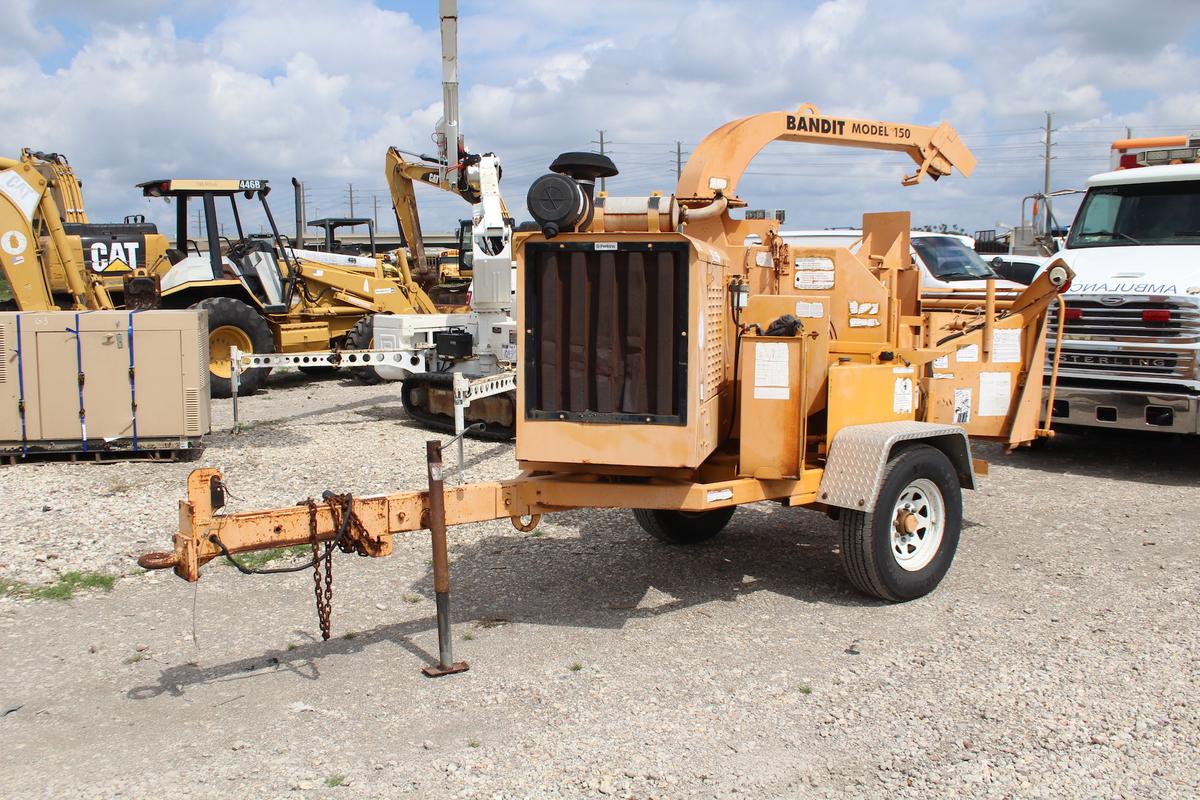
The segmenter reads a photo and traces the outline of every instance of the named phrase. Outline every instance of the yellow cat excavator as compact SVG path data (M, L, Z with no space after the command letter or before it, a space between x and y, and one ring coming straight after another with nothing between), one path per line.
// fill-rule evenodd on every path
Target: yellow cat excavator
M618 172L609 158L588 153L565 153L530 187L526 204L541 230L515 243L519 285L516 476L509 480L444 487L440 442L427 443L428 486L389 495L354 497L326 492L324 501L268 510L222 512L227 482L216 468L191 473L172 552L147 554L138 562L145 568L170 568L191 582L210 559L286 545L312 545L318 580L327 575L334 549L377 557L391 553L395 534L430 530L440 649L430 676L463 670L450 650L446 526L508 517L519 530L530 530L542 514L585 508L627 508L646 533L672 545L693 545L719 534L741 504L767 501L824 512L840 521L842 562L850 583L865 594L895 603L932 592L952 565L962 523L962 489L973 489L985 465L972 459L969 437L999 440L1012 448L1052 434L1040 426L1047 311L1073 275L1064 265L1053 265L1019 294L947 292L926 299L910 255L908 213L865 214L860 248L790 246L780 238L776 221L736 219L729 212L747 204L736 194L738 181L756 153L775 140L899 151L918 166L903 184L974 170L975 158L948 124L926 127L828 116L808 106L735 120L715 130L695 149L672 194L595 198L594 180ZM323 635L329 636L327 604L320 607Z
M120 294L125 279L144 271L146 260L166 251L166 239L140 224L90 224L83 208L80 184L64 156L24 149L18 159L0 158L0 191L9 202L0 204L0 262L12 296L11 303L17 310L30 311L114 309L114 294Z

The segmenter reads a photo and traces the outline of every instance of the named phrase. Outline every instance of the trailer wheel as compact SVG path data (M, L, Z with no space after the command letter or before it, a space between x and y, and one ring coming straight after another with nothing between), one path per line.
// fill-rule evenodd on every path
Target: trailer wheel
M852 584L860 591L886 601L899 602L923 597L937 587L952 563L960 536L962 513L962 500L958 475L944 452L928 445L919 444L908 447L893 455L885 470L879 494L873 512L843 511L841 556L844 569Z
M365 316L356 323L346 335L344 349L349 350L367 350L373 347L373 325L371 316ZM381 383L383 379L379 376L374 367L350 369L350 373L358 383L370 385Z
M190 308L208 311L210 392L212 398L229 398L232 394L232 380L231 348L235 346L243 352L274 353L274 339L266 320L250 306L236 299L227 297L211 297L194 304ZM243 396L252 395L260 389L270 371L269 366L245 370L239 377L239 394Z
M709 540L718 534L728 524L736 509L736 505L712 510L691 512L648 509L634 509L633 513L640 526L653 537L667 544L676 545L693 545Z

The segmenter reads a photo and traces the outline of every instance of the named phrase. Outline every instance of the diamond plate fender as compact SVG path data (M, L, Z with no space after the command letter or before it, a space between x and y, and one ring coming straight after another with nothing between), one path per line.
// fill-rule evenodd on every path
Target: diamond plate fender
M948 457L958 473L961 488L976 489L968 438L964 430L956 426L912 421L849 426L836 432L818 491L818 499L826 505L867 512L872 511L881 485L884 471L893 449L901 442L920 440L943 451Z

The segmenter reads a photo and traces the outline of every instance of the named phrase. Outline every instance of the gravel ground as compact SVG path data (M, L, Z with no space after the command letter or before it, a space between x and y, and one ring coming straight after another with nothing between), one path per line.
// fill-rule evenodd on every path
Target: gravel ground
M0 795L18 797L543 797L1196 797L1200 792L1199 492L1200 466L1191 443L1124 436L1061 436L1048 451L1010 456L982 445L993 471L980 491L966 495L965 529L955 566L933 596L895 607L867 600L849 590L839 571L834 524L818 514L763 505L741 509L724 535L699 548L678 550L654 543L622 512L580 512L549 517L532 536L499 522L451 529L456 655L473 663L468 673L432 681L417 672L437 652L427 536L403 537L388 560L342 558L335 563L334 639L319 641L309 574L248 578L214 562L197 585L135 569L133 555L168 545L189 464L40 464L1 468L0 578L43 584L74 568L122 575L111 592L88 591L67 602L0 598ZM228 402L214 404L216 432L199 463L224 468L238 509L290 504L328 488L371 494L422 484L424 433L407 423L392 388L293 376L274 376L269 391L243 402L244 435L228 435ZM470 479L505 477L515 472L508 446L472 442L467 447Z

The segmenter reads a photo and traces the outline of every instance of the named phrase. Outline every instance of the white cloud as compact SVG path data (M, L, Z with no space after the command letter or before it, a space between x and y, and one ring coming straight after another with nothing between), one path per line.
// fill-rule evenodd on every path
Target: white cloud
M976 177L901 191L898 177L911 166L902 156L799 146L768 147L739 188L755 207L788 208L790 225L854 224L863 210L912 208L917 221L983 225L1014 216L1019 198L1040 187L1039 128L1043 110L1055 111L1059 134L1055 174L1074 185L1107 162L1106 142L1129 124L1148 134L1153 126L1200 124L1200 97L1184 83L1200 69L1190 3L1174 0L1162 7L1175 26L1130 26L1127 5L1107 0L1016 0L1002 5L978 0L934 0L916 8L875 0L716 2L613 0L601 6L555 0L463 1L459 17L464 132L471 147L501 154L509 203L521 216L525 189L559 151L589 148L602 128L622 175L608 183L610 191L634 193L673 188L675 140L688 151L710 130L737 116L814 102L826 112L919 124L954 123L981 159ZM10 112L0 123L0 136L11 144L65 152L81 172L92 217L112 219L146 207L131 184L165 175L271 177L282 196L292 174L307 180L321 214L342 212L345 183L367 198L383 191L382 159L389 144L427 153L440 106L438 38L427 7L419 17L380 8L368 0L341 2L241 0L224 8L159 0L120 0L102 5L75 0L0 0L8 36L0 60L0 100ZM421 198L426 229L446 229L467 210L457 198L425 191ZM67 21L86 34L76 52L65 52ZM287 201L276 200L277 217L289 217ZM150 210L166 223L161 206Z

